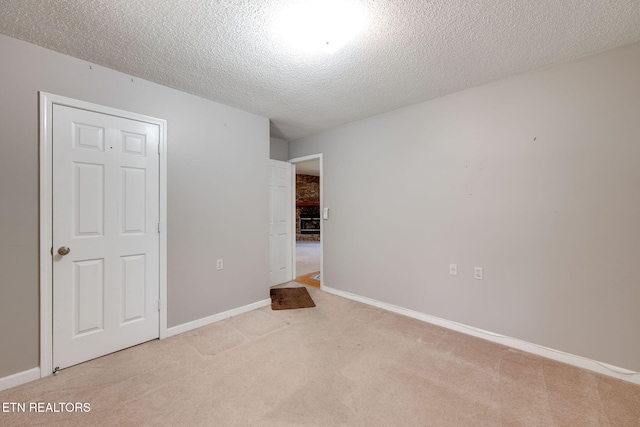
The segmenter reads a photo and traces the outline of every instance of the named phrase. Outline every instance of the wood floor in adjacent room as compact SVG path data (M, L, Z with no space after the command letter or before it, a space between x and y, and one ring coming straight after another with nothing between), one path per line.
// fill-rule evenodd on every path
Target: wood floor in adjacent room
M317 308L271 312L269 306L161 341L154 341L63 370L57 375L0 392L0 402L78 402L91 404L89 413L0 413L0 425L121 426L519 426L640 426L640 387L445 329L309 288Z

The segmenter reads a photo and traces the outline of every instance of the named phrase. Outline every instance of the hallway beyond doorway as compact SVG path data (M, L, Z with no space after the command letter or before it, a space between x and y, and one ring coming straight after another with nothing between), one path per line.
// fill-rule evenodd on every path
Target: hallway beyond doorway
M296 243L296 275L299 276L305 275L313 272L320 271L320 242L310 242L300 241Z

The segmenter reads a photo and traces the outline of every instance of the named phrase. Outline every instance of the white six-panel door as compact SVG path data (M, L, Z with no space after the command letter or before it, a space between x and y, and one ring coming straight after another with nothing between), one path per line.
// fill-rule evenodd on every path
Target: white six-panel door
M63 368L159 337L159 236L158 232L159 210L159 125L58 105L53 105L53 154L53 221L53 367Z
M292 213L293 209L292 188L292 175L293 165L289 163L270 159L270 177L269 181L270 199L270 287L293 280L292 252L293 240Z

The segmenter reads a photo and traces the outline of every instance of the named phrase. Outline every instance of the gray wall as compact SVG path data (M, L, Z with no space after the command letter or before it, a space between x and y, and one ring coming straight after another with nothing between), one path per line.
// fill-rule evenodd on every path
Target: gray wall
M325 206L331 207L331 219L324 224L324 279L327 286L640 372L640 190L640 43L586 58L447 96L290 143L290 157L323 152ZM484 281L473 280L473 266L484 267ZM458 263L458 277L448 274L449 263Z
M270 158L274 160L287 161L289 160L288 151L288 142L284 140L276 138L270 138Z
M269 154L269 123L267 119L138 79L88 63L0 35L0 196L0 378L39 365L38 200L38 90L166 119L168 127L168 326L174 326L268 298L269 271L268 226L266 219L268 214L267 169ZM225 270L215 271L216 258L224 258Z

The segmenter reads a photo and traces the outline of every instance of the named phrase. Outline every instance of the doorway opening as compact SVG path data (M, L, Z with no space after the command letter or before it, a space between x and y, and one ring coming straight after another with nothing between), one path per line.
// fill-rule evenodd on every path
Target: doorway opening
M294 273L295 281L310 286L320 288L322 283L322 249L323 245L322 194L322 155L318 154L290 160L295 166L295 217L293 222L295 227L294 238Z

